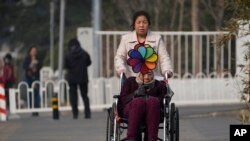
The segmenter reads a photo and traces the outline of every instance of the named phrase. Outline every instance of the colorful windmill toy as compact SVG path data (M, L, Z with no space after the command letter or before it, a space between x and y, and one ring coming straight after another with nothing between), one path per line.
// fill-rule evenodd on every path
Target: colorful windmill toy
M152 70L156 68L158 56L157 55L153 48L148 44L138 44L136 45L135 45L134 49L132 49L128 52L128 56L131 57L127 60L127 64L132 67L132 70L136 73L142 72L140 73L144 74L148 73L149 70Z

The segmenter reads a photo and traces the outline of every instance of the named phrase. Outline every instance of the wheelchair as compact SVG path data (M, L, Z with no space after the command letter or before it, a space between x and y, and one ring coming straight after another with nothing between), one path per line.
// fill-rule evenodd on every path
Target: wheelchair
M179 114L178 107L175 106L175 103L170 102L173 95L173 93L168 84L165 85L168 89L168 93L171 92L172 94L170 95L166 95L163 100L163 106L161 114L161 120L158 129L163 129L163 137L159 138L159 134L158 136L158 140L161 141L179 141ZM115 101L112 105L112 107L109 107L107 111L107 116L106 137L106 141L123 141L126 139L122 139L121 136L123 132L123 131L127 129L127 123L130 122L126 119L119 116L120 115L117 107L119 98L119 95L115 95L112 97L116 100ZM143 125L140 129L140 133L138 139L136 140L141 141L142 141L143 135L147 134L145 125ZM120 91L122 86L122 85L125 80L125 75L121 73L120 80ZM147 137L144 137L144 141L147 141Z

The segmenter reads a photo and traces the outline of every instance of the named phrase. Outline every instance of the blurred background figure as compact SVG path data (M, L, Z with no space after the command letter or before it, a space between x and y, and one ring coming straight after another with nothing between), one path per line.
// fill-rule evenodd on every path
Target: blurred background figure
M9 88L10 88L14 87L15 81L15 72L14 68L12 55L9 53L8 53L4 56L3 61L4 63L2 69L1 83L3 84L5 89L6 103L6 108L8 111L9 107Z
M78 112L79 114L78 105L78 96L77 89L79 85L79 87L81 92L81 96L84 103L84 106L85 118L91 118L91 114L90 107L89 99L87 95L88 91L88 76L87 67L91 65L91 60L89 55L80 45L79 41L75 38L69 41L68 46L69 51L65 59L65 67L68 71L67 80L69 84L70 90L70 100L72 108L73 118L76 119L78 118Z
M39 81L40 77L40 70L42 66L42 62L40 58L38 57L37 50L36 46L33 46L29 48L28 53L25 59L23 64L23 68L25 71L25 81L28 83L29 87L32 87L32 83L35 81ZM38 86L37 84L33 86L33 90L34 94L33 96L30 94L30 100L34 95L34 103L33 105L32 99L30 103L31 104L30 106L34 105L34 109L35 108L39 108L40 106L40 99L39 88L39 84ZM34 112L33 111L32 116L38 116L38 112Z

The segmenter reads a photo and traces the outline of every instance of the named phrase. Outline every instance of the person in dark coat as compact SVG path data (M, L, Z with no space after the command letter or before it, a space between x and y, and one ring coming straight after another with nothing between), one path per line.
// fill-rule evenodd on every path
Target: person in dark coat
M79 114L78 105L77 89L79 85L79 87L81 92L81 95L84 105L85 118L91 118L91 113L89 99L87 95L88 91L88 74L87 69L91 64L91 60L89 54L81 47L79 42L78 40L74 38L69 41L68 46L69 52L66 57L65 62L65 67L68 71L67 80L69 84L70 90L70 100L72 108L73 118L76 119L78 118L78 112Z
M163 101L164 95L168 92L164 83L154 79L153 71L149 71L149 72L145 74L139 73L137 77L129 77L125 82L121 90L120 96L118 104L118 109L121 114L121 116L128 119L128 123L127 138L128 141L134 141L138 140L140 124L145 123L147 127L147 134L146 138L150 141L156 141L158 136L158 128L160 121L160 110L163 105Z
M35 81L39 81L40 79L40 71L42 67L42 61L40 57L38 56L37 49L36 45L34 45L29 48L27 56L26 56L23 64L23 68L25 71L25 80L28 84L30 88L32 87L32 83ZM32 108L39 108L40 106L41 100L39 90L39 85L37 84L33 86L34 92L34 104L33 103L31 99L32 99L31 93L30 96L30 105ZM38 112L33 112L32 115L34 116L38 116ZM34 105L34 107L32 106Z

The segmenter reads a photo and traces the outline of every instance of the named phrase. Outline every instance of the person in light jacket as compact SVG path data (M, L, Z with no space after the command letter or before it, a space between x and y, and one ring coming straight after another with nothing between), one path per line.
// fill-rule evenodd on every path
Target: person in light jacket
M154 71L155 76L162 76L166 78L166 79L172 77L173 73L173 69L172 67L170 58L166 48L160 35L153 33L149 30L150 23L150 18L148 13L144 11L137 11L133 16L131 28L132 28L132 32L122 36L122 38L118 48L116 54L114 61L115 65L115 68L118 74L125 73L127 77L132 76L136 76L136 73L133 72L131 68L128 67L127 62L126 62L129 57L128 54L129 50L133 49L139 46L148 45L152 47L158 55L159 56L158 60L158 64L159 64L155 70Z

